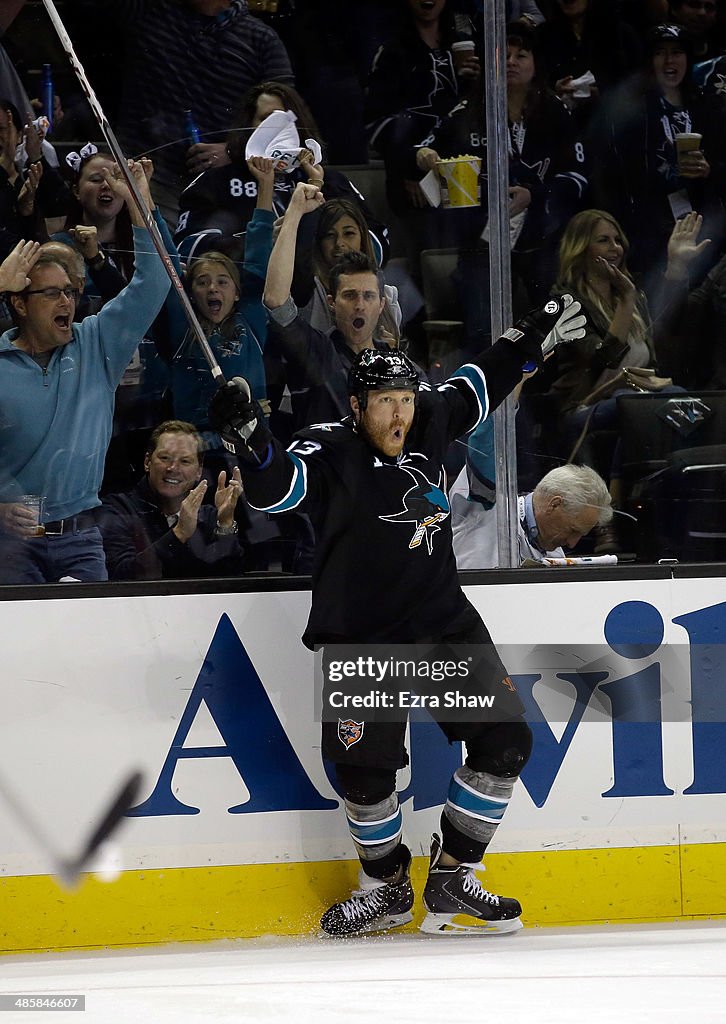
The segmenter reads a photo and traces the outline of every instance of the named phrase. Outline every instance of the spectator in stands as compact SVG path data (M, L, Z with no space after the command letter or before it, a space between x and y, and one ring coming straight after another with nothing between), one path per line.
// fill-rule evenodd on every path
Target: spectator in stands
M663 281L665 295L663 301L667 306L666 325L669 341L663 364L666 372L686 388L704 390L726 390L726 256L722 258L699 286L689 291L689 272L709 240L697 242L702 226L702 218L694 213L677 224L668 245L668 263Z
M267 320L262 297L272 242L274 216L273 208L274 169L271 160L252 158L245 165L247 175L254 182L256 206L247 227L241 279L238 265L225 253L207 249L189 261L185 282L202 327L227 379L240 374L250 382L256 400L261 401L265 412L269 411L268 393L281 398L284 385L280 380L280 363L266 353ZM234 461L222 446L221 439L208 423L207 405L216 388L208 366L177 305L170 324L172 389L175 414L195 423L205 441L204 473L216 480L220 469L228 470ZM273 525L260 513L245 507L238 517L249 547L250 567L259 570L270 569L279 561L286 571L307 572L310 565L311 531L296 513L282 518Z
M321 207L316 227L312 258L312 267L314 274L311 297L305 307L301 309L301 314L316 330L325 331L334 326L333 316L328 299L330 291L330 273L334 265L348 252L363 252L377 267L381 264L381 249L377 239L370 231L359 206L346 199L331 199ZM385 284L384 289L386 304L378 328L379 336L383 331L397 344L400 339L402 314L396 286Z
M210 251L190 262L185 277L185 285L204 332L227 380L240 375L250 382L254 399L264 401L267 397L263 356L267 333L266 314L261 300L272 246L274 165L271 160L257 157L250 160L249 167L257 186L257 205L248 226L242 275L235 263L223 253ZM171 328L172 386L175 415L194 423L201 432L210 432L207 414L208 404L217 387L193 333L189 328L178 304ZM205 436L206 444L214 450L223 450L218 435Z
M474 53L455 65L450 46L456 41L471 40L471 34L456 30L453 10L444 0L399 0L406 5L408 15L405 27L399 36L381 47L374 60L369 80L366 113L367 130L371 147L381 154L385 162L387 194L393 211L405 219L411 235L409 241L412 257L423 248L436 247L441 240L437 236L439 222L428 205L419 184L422 173L416 163L416 148L427 143L445 117L451 112L469 88L475 88L480 76L479 60Z
M244 97L229 134L225 157L214 162L186 188L181 197L181 213L175 239L184 258L199 255L208 248L221 249L236 258L240 255L239 237L243 236L256 205L258 183L245 158L246 144L252 132L274 111L284 110L294 112L301 146L308 137L321 142L318 128L304 100L294 89L280 82L266 81L253 86ZM324 185L327 198L345 198L360 205L385 257L388 249L387 232L366 207L364 198L351 182L340 173L306 159L290 173L275 173L273 208L278 217L284 214L296 185L301 181ZM314 217L305 228L305 235L300 241L300 253L307 253L312 245L315 222Z
M644 275L646 291L652 295L664 268L667 243L676 219L692 209L704 215L709 236L719 243L724 233L722 196L726 179L726 151L723 140L725 120L710 101L699 96L691 82L692 53L689 39L678 25L658 25L648 35L648 60L643 73L609 96L603 104L593 128L593 200L617 217L633 241L631 264L634 270ZM674 138L675 134L694 131L703 135L701 147L678 160Z
M537 0L505 0L505 12L507 22L523 20L533 27L545 21L544 10L544 2L541 7ZM455 11L465 13L477 24L483 12L485 0L453 0L452 6Z
M38 155L47 162L48 166L56 170L59 168L59 160L57 152L47 137L48 132L44 121L39 118L35 118L32 114L35 107L31 106L28 115L28 123L33 117L33 127L40 143L40 149L38 150L36 141L31 138L31 147L34 153L33 160ZM16 152L16 165L22 170L28 170L30 165L25 137L21 141ZM65 183L56 177L55 182L60 191L60 200L64 209L69 199ZM27 123L24 129L24 135L30 130ZM35 120L40 121L36 127Z
M509 151L510 219L515 269L526 287L532 306L542 302L556 273L556 248L567 221L581 207L587 184L584 147L577 135L574 120L560 100L545 87L543 77L538 71L538 56L535 52L536 36L527 26L520 24L509 25L507 36L507 99L509 130Z
M557 245L568 219L581 207L587 184L584 146L577 134L574 120L565 106L545 85L536 53L536 35L526 23L518 22L507 26L507 84L510 214L513 267L528 291L529 305L538 305L546 298L556 273ZM423 147L416 156L420 168L427 169L435 165L439 153ZM463 140L449 137L444 156L452 156L471 149L461 147ZM469 142L479 141L479 154L486 167L486 142L481 133L469 130ZM453 126L453 116L445 120L440 131ZM475 110L464 116L465 121L470 121Z
M84 314L98 312L104 304L121 292L133 275L134 263L132 220L123 197L115 194L109 183L114 161L109 151L100 150L92 143L86 143L80 151L67 154L66 163L72 174L72 200L63 231L54 234L53 239L73 246L85 263L85 279L78 307ZM115 433L133 429L151 429L165 410L165 393L169 384L166 366L157 351L156 339L165 334L167 324L157 321L134 354L119 383L115 412ZM175 252L167 224L156 208L153 215L168 251ZM155 165L147 157L140 161L148 182L152 180ZM181 273L181 264L177 259L175 268Z
M420 173L425 174L436 169L440 160L465 155L479 159L479 203L455 208L440 207L426 212L426 219L435 225L436 247L458 248L457 266L451 278L455 288L464 328L464 349L475 353L490 342L490 307L487 283L489 272L489 244L486 232L488 213L487 190L487 142L482 112L484 103L483 80L480 76L475 88L468 89L457 104L440 122L436 129L415 152L416 165ZM465 360L462 355L453 356L456 365ZM424 292L428 285L428 277L424 282Z
M89 312L97 312L105 302L114 297L125 287L133 273L132 223L123 197L115 194L108 184L107 176L115 164L110 152L98 150L94 143L87 143L80 151L67 154L66 161L72 175L72 204L68 212L64 230L53 235L55 240L75 247L82 257L86 266L83 288L84 298L90 307Z
M347 252L330 271L328 299L336 326L326 332L314 329L301 315L291 295L298 226L303 217L323 206L323 194L316 186L300 183L295 190L270 259L264 293L264 302L270 316L271 337L286 360L287 382L292 394L293 430L313 423L335 421L348 413L347 374L355 355L364 348L388 348L387 343L376 337L377 326L386 304L383 276L374 262L362 252Z
M615 377L621 367L651 368L657 373L664 340L660 331L655 335L646 296L636 286L627 266L628 240L617 221L607 211L585 210L574 216L568 225L560 244L560 267L553 294L568 292L580 302L587 319L587 333L583 339L562 347L557 353L558 375L552 389L564 418L567 449L574 445L580 460L587 460L586 449L579 447L592 430L616 431L617 427L617 391L599 400L589 398L595 390ZM619 507L621 496L619 451L616 446L610 457L607 475L614 506ZM596 552L615 549L616 537L609 529L599 540ZM694 214L687 224L691 231ZM683 228L675 226L674 234Z
M240 96L256 82L272 79L292 85L293 76L286 50L274 30L249 14L247 0L80 0L85 6L103 14L108 32L119 26L125 31L127 47L121 91L119 137L125 152L153 154L157 171L153 186L161 211L170 223L176 224L179 195L189 173L195 175L225 152L224 136ZM189 108L202 137L202 142L190 147L185 128L185 112Z
M549 83L559 97L565 100L574 111L580 128L584 128L597 96L607 91L638 69L641 59L641 48L639 39L632 27L620 18L617 5L610 0L554 0L550 16L538 30L541 56L548 71ZM594 85L590 90L579 89L572 83L588 72L594 77Z
M18 109L8 100L0 97L0 260L4 259L22 237L44 241L47 237L43 218L55 216L65 211L68 200L67 190L57 171L49 165L42 153L39 134L31 123L24 128ZM22 174L16 163L16 153L22 140L25 144L27 159L27 170Z
M545 86L536 57L536 36L526 23L520 22L507 26L507 85L511 244L513 248L513 271L527 294L526 307L544 302L557 272L557 245L567 221L581 207L587 184L584 146L578 137L573 118L562 102ZM425 172L435 167L440 157L450 157L465 153L480 157L482 164L482 208L442 211L443 215L460 222L460 250L455 280L460 298L468 345L483 344L489 333L489 296L479 283L487 277L489 264L488 241L481 238L486 216L486 139L481 126L481 96L471 102L465 99L446 117L432 138L431 145L418 149L417 164Z
M546 564L546 558L562 559L579 544L580 540L596 527L604 526L612 520L611 498L606 482L588 466L565 465L556 468L542 477L531 493L519 495L517 527L519 562ZM487 448L486 437L494 432L485 422L470 434L467 444L467 461L450 492L454 552L459 569L480 569L497 567L499 563L497 544L497 514L492 483L482 476L483 462L482 450Z
M85 284L86 268L83 258L76 248L54 239L42 244L39 250L40 256L50 256L66 270L72 286L78 293L78 299L73 321L79 322L92 311L84 305L82 292Z
M683 27L692 42L694 62L700 62L709 60L724 55L724 41L718 25L718 7L717 0L670 0L671 21Z
M213 505L203 503L209 484L202 477L203 440L193 424L171 419L160 424L152 433L144 462L145 477L129 492L105 496L99 516L109 578L113 580L176 578L237 575L243 571L243 560L235 517L235 509L242 493L239 469L234 469L229 480L224 470L219 473Z
M560 245L559 270L552 294L571 293L581 304L588 321L586 337L557 352L559 375L554 388L562 413L572 413L600 382L604 371L617 369L622 366L653 367L657 365L650 313L645 295L638 290L627 267L628 239L618 223L609 213L601 210L585 210L574 216L567 226Z
M161 307L169 287L168 279L117 167L110 187L127 202L134 227L136 270L127 288L95 316L73 324L76 293L66 269L49 256L38 258L37 250L17 249L3 265L2 289L8 291L16 327L0 337L0 405L3 414L0 429L0 549L0 575L3 582L24 583L56 582L62 579L90 581L107 579L100 533L95 524L95 513L112 423L115 389L136 347ZM28 493L45 497L44 537L29 533L27 512L19 498ZM142 194L153 205L141 164L131 165Z

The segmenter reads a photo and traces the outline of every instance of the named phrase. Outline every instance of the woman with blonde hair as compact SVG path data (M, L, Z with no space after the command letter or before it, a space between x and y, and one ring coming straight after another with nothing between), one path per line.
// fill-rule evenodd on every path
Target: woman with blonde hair
M615 371L623 366L656 367L656 359L651 320L646 297L636 286L626 264L628 241L618 222L605 210L584 210L569 220L560 244L558 277L551 293L559 295L567 291L581 303L588 320L587 334L582 340L563 347L558 354L559 375L552 387L563 413L573 412L595 388L608 370Z
M581 304L588 321L586 337L567 346L559 355L558 376L552 387L564 415L566 444L572 460L586 464L592 459L584 442L589 431L616 430L618 426L616 392L609 397L592 403L585 401L592 391L622 366L655 367L655 359L650 316L645 295L638 290L627 268L628 241L616 220L604 210L586 210L575 215L568 224L561 241L558 279L553 291L564 285ZM607 479L614 508L620 505L622 496L620 447L616 442L606 465L597 467ZM615 520L596 529L595 554L621 551Z
M587 333L583 339L561 347L558 353L558 376L552 388L565 419L568 448L576 441L578 463L587 461L585 450L578 448L590 430L617 430L617 396L622 390L596 401L588 401L588 396L622 367L651 368L658 373L657 346L647 301L643 292L638 289L627 267L628 240L615 218L604 210L581 211L570 220L561 241L559 271L553 294L569 292L580 302L587 317ZM701 220L696 214L690 214L675 225L668 246L669 261L686 252L700 251L707 242L694 246ZM621 496L619 444L615 444L609 467L598 467L608 479L614 508L619 507ZM615 527L613 523L598 530L595 553L618 550ZM671 386L662 388L662 393L683 389Z

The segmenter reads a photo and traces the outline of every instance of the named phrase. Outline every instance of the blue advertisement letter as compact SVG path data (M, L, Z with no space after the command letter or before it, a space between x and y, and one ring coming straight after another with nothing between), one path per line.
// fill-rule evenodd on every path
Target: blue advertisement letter
M598 683L607 678L608 672L591 672L587 673L557 674L557 678L568 681L575 689L575 704L564 731L561 740L557 741L533 694L533 685L541 679L541 675L517 675L512 677L525 707L525 716L533 733L534 741L532 754L522 773L521 779L530 796L537 807L541 807L545 804L591 696Z
M614 783L610 789L603 793L603 797L619 797L672 795L674 791L666 786L663 777L660 665L651 664L635 674L612 681L600 688L612 702Z
M692 785L683 792L689 794L726 793L726 759L723 754L726 749L726 602L683 615L672 620L687 631L690 642L690 659L692 702L692 732L694 777Z
M182 803L172 792L173 775L179 760L218 757L231 758L250 793L249 802L228 808L230 813L249 813L266 811L327 809L338 807L337 801L323 798L313 786L289 741L250 658L227 615L222 615L198 677L183 713L155 787L148 799L127 813L131 816L198 814L200 809ZM183 746L203 701L225 743L221 746L191 747Z

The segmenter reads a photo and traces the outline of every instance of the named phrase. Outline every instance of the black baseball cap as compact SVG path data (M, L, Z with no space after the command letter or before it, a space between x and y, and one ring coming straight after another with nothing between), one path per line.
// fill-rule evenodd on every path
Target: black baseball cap
M663 23L653 27L647 32L646 40L647 52L652 53L660 44L667 42L679 44L690 57L693 53L693 40L684 27L671 23Z

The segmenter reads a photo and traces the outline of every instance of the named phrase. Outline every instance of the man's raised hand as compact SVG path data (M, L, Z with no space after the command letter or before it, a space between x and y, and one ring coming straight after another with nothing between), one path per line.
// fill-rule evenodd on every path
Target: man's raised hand
M29 273L39 257L40 244L37 242L20 240L0 266L0 292L21 292L30 285Z
M235 465L228 481L226 472L223 470L219 472L214 500L217 511L218 524L224 529L228 529L234 521L234 514L237 504L242 493L242 482L239 468Z
M198 521L198 513L207 490L208 485L206 480L201 480L189 493L180 504L178 520L172 531L182 543L187 543L197 529Z

